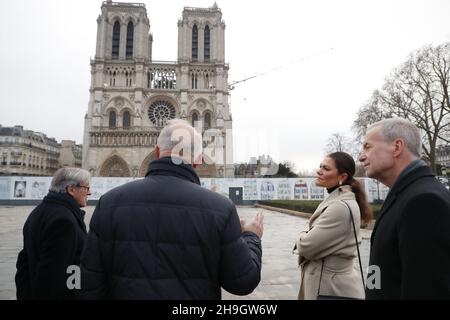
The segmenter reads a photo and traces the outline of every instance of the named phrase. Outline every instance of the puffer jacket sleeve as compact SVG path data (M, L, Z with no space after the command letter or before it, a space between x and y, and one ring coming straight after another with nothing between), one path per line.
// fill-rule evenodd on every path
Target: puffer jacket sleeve
M220 286L232 294L241 295L246 295L250 293L256 288L260 281L261 273L261 263L262 253L261 242L257 235L251 232L241 232L241 227L238 215L234 206L232 206L231 213L226 223L221 236L221 250L220 271L219 276Z
M104 259L106 253L104 249L105 249L107 245L106 241L101 239L99 235L100 228L101 206L100 201L95 210L91 219L88 235L81 258L81 289L78 294L78 299L104 299L108 298L107 272L105 268Z

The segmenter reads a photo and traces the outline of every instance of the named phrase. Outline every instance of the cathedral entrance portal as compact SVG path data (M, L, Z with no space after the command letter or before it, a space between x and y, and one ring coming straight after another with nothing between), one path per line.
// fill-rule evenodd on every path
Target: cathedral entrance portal
M116 155L113 155L105 161L101 167L100 172L100 176L105 177L129 177L131 176L129 167L128 166L126 162L120 157Z

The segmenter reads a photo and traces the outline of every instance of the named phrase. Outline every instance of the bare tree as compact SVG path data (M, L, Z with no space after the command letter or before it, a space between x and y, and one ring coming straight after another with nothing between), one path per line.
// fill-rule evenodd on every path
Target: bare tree
M375 91L368 103L361 108L354 123L354 127L359 138L363 135L370 124L384 118L395 117L403 117L416 124L423 134L423 150L433 172L436 173L435 155L437 146L441 143L450 143L450 105L448 92L450 75L450 44L445 44L436 47L428 46L411 54L408 60L398 68L393 71L386 81L381 91Z
M351 148L350 143L350 139L345 136L344 134L337 132L333 133L332 133L328 140L325 150L326 153L341 152L348 152Z
M356 134L356 141L360 142L364 136L368 128L371 124L386 118L392 118L392 113L388 109L383 107L383 99L382 94L379 90L375 90L370 98L358 111L356 120L354 121L353 128Z

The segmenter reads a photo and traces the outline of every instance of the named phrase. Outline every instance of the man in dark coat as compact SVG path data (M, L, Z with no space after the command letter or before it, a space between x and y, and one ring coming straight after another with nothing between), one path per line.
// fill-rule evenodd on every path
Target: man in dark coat
M39 299L75 299L75 294L72 286L68 287L67 281L74 269L68 270L69 266L79 266L80 258L86 235L86 227L84 221L84 211L79 208L86 206L87 198L90 194L89 188L90 176L89 172L78 168L70 168L66 167L58 170L53 177L50 190L43 200L31 213L25 223L23 230L24 245L18 256L15 280L17 290L16 294L18 300Z
M378 216L371 238L371 249L366 294L366 299L450 299L450 193L433 175L424 162L420 160L421 150L421 139L419 131L412 123L400 118L381 120L369 128L364 140L363 152L359 159L363 164L367 175L378 180L391 189Z
M259 213L251 222L240 222L234 205L230 200L216 193L201 187L199 179L191 164L201 153L202 138L186 121L172 119L159 135L156 150L158 160L151 162L147 175L144 179L126 184L110 191L101 197L92 217L88 237L81 261L82 285L82 298L90 299L221 299L221 287L234 294L243 295L251 293L260 281L262 248L260 239L263 232L262 217Z

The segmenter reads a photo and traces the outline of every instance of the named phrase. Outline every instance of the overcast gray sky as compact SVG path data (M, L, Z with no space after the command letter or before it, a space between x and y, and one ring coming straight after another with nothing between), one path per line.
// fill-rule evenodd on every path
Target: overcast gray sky
M226 61L230 64L229 81L233 82L284 65L288 66L236 85L231 94L235 146L234 155L235 161L245 161L250 156L271 153L277 161L288 160L295 163L297 170L314 169L322 159L328 137L334 132L349 133L357 110L383 82L392 69L407 59L409 53L427 44L438 44L450 41L450 1L436 0L394 0L360 1L324 0L320 1L280 0L276 1L260 0L218 0L226 26ZM0 124L4 126L21 125L28 129L42 132L58 140L69 139L82 143L84 120L89 98L90 72L89 58L95 56L96 18L100 14L101 0L22 0L0 2L0 39L2 46L0 53ZM145 1L154 39L153 52L155 60L175 61L177 57L177 23L184 7L211 7L214 0L160 0ZM290 63L305 58L300 63Z

